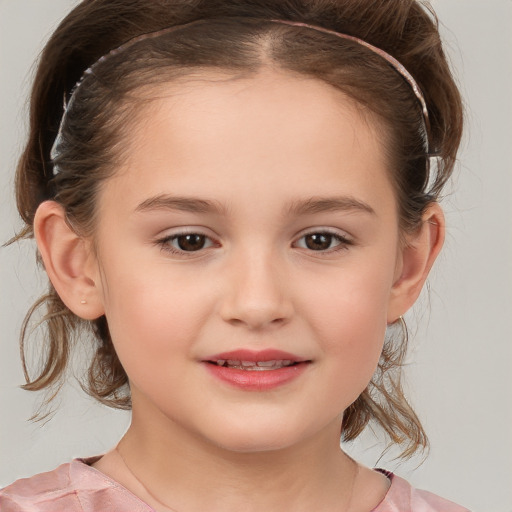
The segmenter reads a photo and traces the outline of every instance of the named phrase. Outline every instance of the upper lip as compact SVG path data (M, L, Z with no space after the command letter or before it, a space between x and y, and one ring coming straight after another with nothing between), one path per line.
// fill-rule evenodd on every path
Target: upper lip
M224 352L210 356L204 359L204 361L210 361L215 362L219 360L224 360L245 361L254 362L277 361L282 360L291 361L295 363L308 361L308 359L302 358L291 353L275 349L268 349L257 351L246 349L239 349L231 351Z

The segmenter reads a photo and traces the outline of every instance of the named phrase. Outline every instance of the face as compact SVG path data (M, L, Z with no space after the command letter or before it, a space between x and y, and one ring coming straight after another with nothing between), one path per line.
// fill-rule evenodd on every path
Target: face
M376 367L382 347L394 284L400 272L400 246L396 203L376 122L363 117L351 100L325 83L267 70L251 79L221 79L214 75L168 87L149 107L146 103L127 143L126 159L116 174L105 183L98 197L99 219L96 235L98 286L116 350L131 382L135 416L193 434L206 441L233 451L254 451L284 448L333 428L339 433L341 415L366 387Z

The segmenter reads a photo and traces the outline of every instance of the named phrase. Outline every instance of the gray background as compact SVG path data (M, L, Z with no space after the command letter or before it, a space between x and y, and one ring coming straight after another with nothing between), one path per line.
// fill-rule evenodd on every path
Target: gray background
M401 464L393 460L393 451L377 462L381 451L378 440L370 433L346 448L365 463L395 470L414 484L455 500L478 512L512 512L512 483L510 464L512 457L512 388L511 384L512 338L512 120L512 0L440 0L433 2L441 20L446 44L466 101L468 125L455 178L443 203L449 228L446 245L429 281L431 290L406 317L416 333L411 342L411 362L408 369L409 394L429 434L433 449L424 464L420 457ZM128 413L111 411L88 400L73 382L64 390L56 416L44 425L26 421L36 409L37 397L16 387L23 382L17 344L18 332L25 310L44 288L45 277L35 268L32 243L28 242L0 249L0 487L17 478L53 468L71 457L93 455L108 449L128 426ZM75 2L68 0L0 0L0 242L8 240L19 226L14 205L12 186L15 163L24 139L26 118L26 97L35 58L54 27Z

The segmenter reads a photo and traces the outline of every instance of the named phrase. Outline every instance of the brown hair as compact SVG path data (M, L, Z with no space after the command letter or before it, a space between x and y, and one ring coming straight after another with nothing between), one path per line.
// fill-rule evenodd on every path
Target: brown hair
M442 49L436 18L429 6L410 0L212 0L84 0L66 17L49 40L41 56L32 91L29 138L17 170L16 185L18 208L26 227L16 238L33 237L33 218L38 205L45 199L54 199L64 207L71 225L81 234L92 234L95 223L95 198L98 185L114 172L121 155L124 121L133 111L141 85L163 83L201 68L219 68L240 76L255 74L266 65L322 80L344 92L382 120L387 129L385 145L392 167L402 229L415 230L427 205L437 199L452 171L462 131L462 103ZM72 339L85 331L92 333L96 347L84 389L103 403L120 408L130 408L129 382L114 350L105 316L91 322L78 319L61 301L50 282L48 294L41 298L27 314L21 336L22 355L28 390L40 390L60 383L67 367ZM342 435L345 440L355 439L372 419L382 426L392 441L403 445L405 457L428 444L421 424L405 398L399 379L408 340L396 343L393 336L386 340L376 374L362 395L345 411ZM429 148L437 157L436 174L430 177L421 110L409 84L382 58L359 44L306 28L273 23L272 18L304 22L358 37L396 57L414 77L424 94L430 118ZM199 20L206 20L159 36L132 42L129 49L96 64L73 95L58 144L58 156L52 161L49 155L60 126L63 98L68 99L75 84L86 70L102 56L137 36ZM41 368L36 377L30 378L24 354L28 327L33 313L43 307L46 330ZM55 164L60 171L54 176Z

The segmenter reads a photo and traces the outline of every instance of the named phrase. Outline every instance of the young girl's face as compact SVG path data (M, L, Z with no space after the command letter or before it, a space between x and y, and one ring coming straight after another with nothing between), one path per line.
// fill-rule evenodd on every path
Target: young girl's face
M256 451L283 448L316 436L339 435L341 414L367 386L380 356L387 323L396 320L393 288L401 273L401 254L396 201L379 132L383 129L368 113L364 118L353 101L323 82L267 70L254 78L235 79L212 73L155 91L156 100L142 107L126 145L126 159L118 171L104 183L98 198L96 283L118 355L129 377L135 418L166 430L184 433L232 451Z

